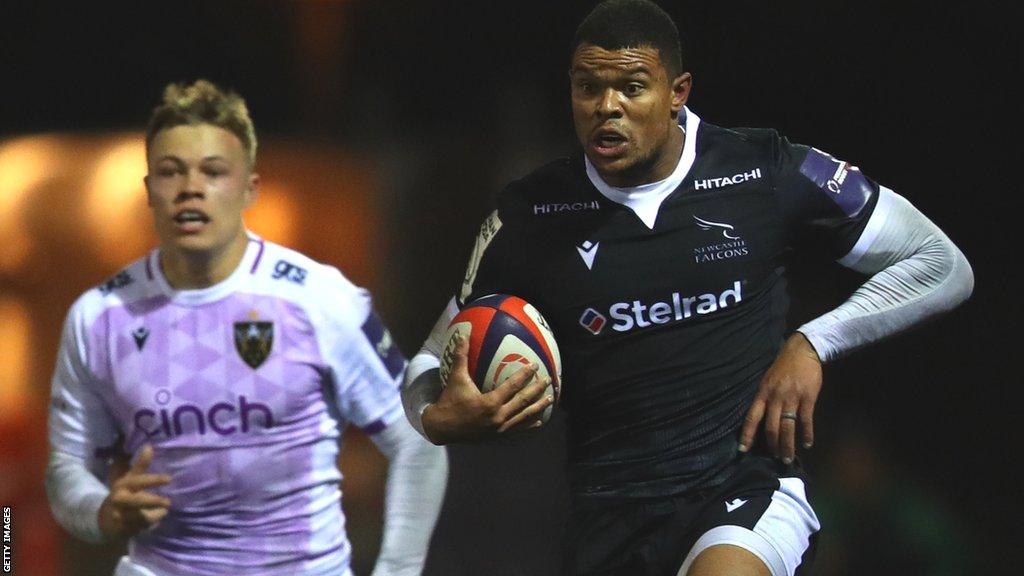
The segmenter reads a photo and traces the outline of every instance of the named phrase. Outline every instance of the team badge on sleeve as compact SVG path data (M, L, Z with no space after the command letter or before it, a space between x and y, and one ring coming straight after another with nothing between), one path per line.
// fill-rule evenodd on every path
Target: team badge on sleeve
M274 336L273 323L265 321L234 322L234 338L236 349L244 362L254 369L263 364L271 352Z
M873 192L873 187L858 168L846 162L839 160L824 152L811 147L800 168L799 172L812 181L834 201L846 215L851 217L856 216L867 203Z
M369 316L362 326L362 331L391 376L396 379L402 371L404 366L404 358L389 332L384 325L380 318L375 312L371 311Z

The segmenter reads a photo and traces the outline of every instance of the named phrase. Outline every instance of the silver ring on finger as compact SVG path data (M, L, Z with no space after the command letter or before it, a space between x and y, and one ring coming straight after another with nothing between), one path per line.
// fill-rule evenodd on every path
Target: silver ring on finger
M788 420L797 421L798 417L795 412L783 412L779 415L781 420Z

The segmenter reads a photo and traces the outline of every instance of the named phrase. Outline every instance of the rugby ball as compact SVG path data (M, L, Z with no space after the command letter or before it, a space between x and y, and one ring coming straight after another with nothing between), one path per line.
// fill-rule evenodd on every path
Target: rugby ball
M444 339L445 347L441 359L440 373L443 383L447 383L454 359L456 332L469 341L468 371L471 378L483 392L489 392L521 368L534 363L538 364L537 378L551 378L551 383L544 394L552 396L556 404L560 399L561 361L559 350L550 326L536 308L519 297L495 293L470 302L451 320ZM541 418L546 422L550 417L554 405L547 408Z

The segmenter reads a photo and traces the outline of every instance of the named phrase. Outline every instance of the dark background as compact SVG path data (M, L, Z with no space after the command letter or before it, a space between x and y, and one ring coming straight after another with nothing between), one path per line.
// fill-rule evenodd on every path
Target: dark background
M981 3L945 6L919 3L665 3L683 37L684 63L695 75L690 107L706 121L725 126L764 126L853 162L864 172L910 199L961 247L973 265L977 282L972 300L945 318L827 367L817 418L817 446L804 458L823 500L822 574L1011 573L1001 560L1019 547L1016 537L1021 491L1015 467L1020 451L1016 325L1021 318L1015 267L1019 261L1015 216L1019 188L1010 177L1014 163L1019 93L1008 87L1022 71L1014 19ZM382 201L372 240L381 246L373 272L354 278L374 290L380 309L405 352L415 352L461 275L476 228L503 184L554 156L574 152L566 74L571 33L593 2L318 1L296 2L266 0L116 4L46 2L0 9L0 139L40 133L94 133L141 128L166 82L206 77L245 95L262 139L310 143L368 158ZM561 473L561 419L543 431L513 444L451 448L452 472L446 506L434 538L429 574L552 574L566 501ZM795 270L793 322L809 318L841 300L859 279L830 265ZM61 573L88 574L97 552L68 543ZM375 541L357 542L357 567L372 561ZM56 337L49 348L38 350L41 364L50 365ZM18 282L0 276L0 289L18 289Z

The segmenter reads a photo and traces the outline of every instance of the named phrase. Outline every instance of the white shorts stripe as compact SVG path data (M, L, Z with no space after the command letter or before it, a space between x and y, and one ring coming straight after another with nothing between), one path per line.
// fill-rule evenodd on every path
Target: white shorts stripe
M684 576L692 563L701 552L714 545L729 544L746 549L762 560L774 576L793 576L810 542L810 537L820 529L820 524L807 499L803 480L796 478L780 478L780 488L773 493L771 502L752 530L741 526L725 525L714 528L702 535L691 549L678 572L678 576Z

